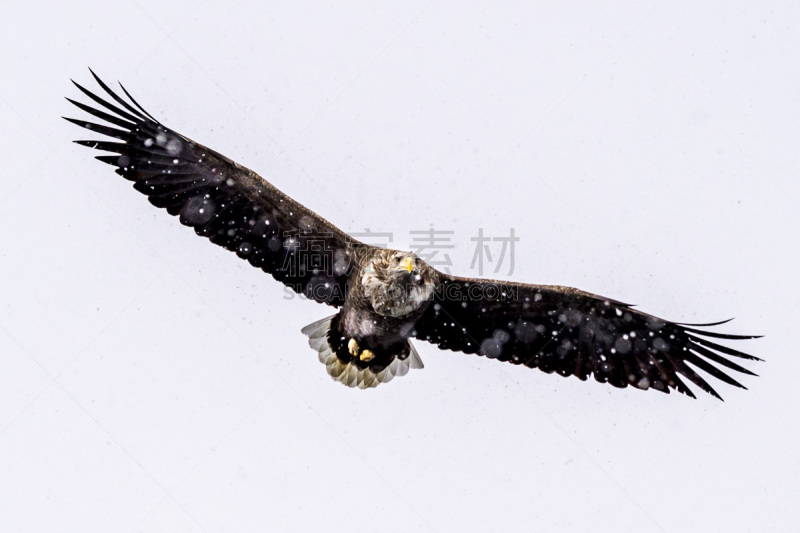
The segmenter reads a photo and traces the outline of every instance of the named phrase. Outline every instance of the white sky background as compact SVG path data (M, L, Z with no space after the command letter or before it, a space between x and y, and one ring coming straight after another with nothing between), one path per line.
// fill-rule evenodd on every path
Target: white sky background
M800 165L800 9L795 2L527 2L265 3L133 2L20 3L4 6L0 28L0 161L0 522L4 531L160 532L265 531L794 531L800 519L797 320ZM738 317L721 331L767 335L737 345L767 361L748 365L760 378L742 377L749 392L713 382L726 401L634 390L563 378L415 343L427 367L372 391L350 390L332 381L298 330L332 311L311 301L287 301L281 284L181 226L71 140L90 136L58 116L84 116L62 98L80 96L68 78L94 89L87 64L110 82L118 79L162 122L252 168L290 195L346 230L393 231L396 247L409 248L409 230L454 230L453 272L471 275L472 237L482 226L487 235L518 234L514 280L570 285L630 302L665 318L693 323Z

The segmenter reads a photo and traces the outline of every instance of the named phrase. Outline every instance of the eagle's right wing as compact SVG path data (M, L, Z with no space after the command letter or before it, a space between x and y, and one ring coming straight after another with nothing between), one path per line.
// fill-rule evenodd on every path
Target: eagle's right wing
M143 109L121 85L130 103L115 93L92 72L98 83L118 105L112 104L73 82L87 96L111 113L68 99L80 109L100 119L102 123L66 118L71 122L117 141L80 140L76 143L114 154L98 156L97 159L117 167L116 172L134 183L134 188L146 195L152 204L178 216L181 223L194 228L196 233L233 252L295 290L317 301L340 307L345 297L347 277L354 265L353 257L357 250L366 246L350 237L327 221L284 194L254 172L164 126Z

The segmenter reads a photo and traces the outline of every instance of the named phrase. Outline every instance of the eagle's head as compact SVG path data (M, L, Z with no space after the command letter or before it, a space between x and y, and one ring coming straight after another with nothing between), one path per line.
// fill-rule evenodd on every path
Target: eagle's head
M420 309L430 298L435 287L435 270L413 253L393 250L381 250L364 267L361 278L365 296L370 300L375 312L385 316L400 317Z

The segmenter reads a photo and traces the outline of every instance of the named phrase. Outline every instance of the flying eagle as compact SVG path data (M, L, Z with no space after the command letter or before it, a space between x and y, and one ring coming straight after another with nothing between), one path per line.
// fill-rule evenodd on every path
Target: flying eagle
M724 323L682 324L660 319L621 302L573 288L456 277L437 271L413 253L374 247L355 240L248 169L222 155L164 126L140 106L121 84L126 100L91 73L113 103L74 83L98 108L69 99L71 103L102 122L65 119L111 140L79 140L75 143L109 153L96 158L117 168L116 173L133 182L133 187L201 236L239 256L310 299L338 308L336 315L314 322L302 329L332 378L350 387L371 388L424 365L409 339L427 340L443 349L472 354L586 380L592 375L596 381L623 388L653 389L667 393L672 389L694 397L685 380L720 398L697 369L729 384L745 388L719 367L755 376L730 358L760 360L710 339L749 339L755 336L729 335L702 329Z

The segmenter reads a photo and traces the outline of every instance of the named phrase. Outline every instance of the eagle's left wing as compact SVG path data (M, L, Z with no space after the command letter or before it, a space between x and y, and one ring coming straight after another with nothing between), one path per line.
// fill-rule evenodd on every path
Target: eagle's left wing
M130 102L115 93L92 72L99 85L117 104L111 103L75 83L82 92L106 111L69 99L77 107L103 121L99 123L67 118L71 122L116 141L81 140L76 143L113 154L97 156L99 160L116 167L116 172L134 183L134 188L146 195L152 204L178 216L181 223L193 228L196 233L233 252L295 290L317 301L339 307L344 303L347 278L354 264L354 252L367 246L352 239L329 222L284 194L257 174L222 155L164 126L143 109L122 86Z
M695 397L679 376L685 377L705 391L719 398L718 394L689 364L731 385L744 387L719 369L718 365L746 374L754 374L724 356L758 360L754 357L711 341L708 338L747 339L756 337L721 334L694 327L720 324L693 325L670 322L639 311L624 303L568 287L532 285L455 277L442 274L430 305L415 326L414 336L450 350L476 354L499 360L585 380L592 374L598 382L607 382L617 387L633 386L642 389L652 388L668 393L670 388Z

